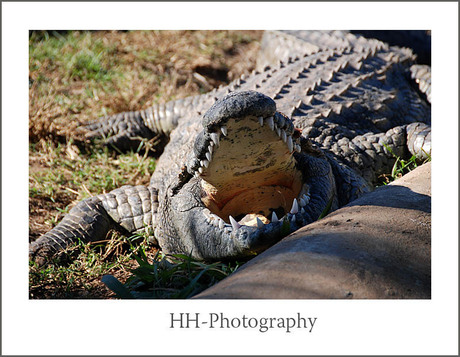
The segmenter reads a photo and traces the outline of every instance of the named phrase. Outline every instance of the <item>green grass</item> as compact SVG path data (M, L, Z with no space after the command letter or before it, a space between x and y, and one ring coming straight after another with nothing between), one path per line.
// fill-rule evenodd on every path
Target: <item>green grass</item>
M219 262L211 263L204 263L191 258L190 256L180 254L172 255L164 255L158 251L150 262L143 249L139 249L134 256L139 266L131 271L133 275L128 278L125 284L123 284L111 275L105 275L102 280L116 295L118 298L131 299L135 298L139 299L144 298L153 299L182 299L189 298L195 295L223 279L232 273L240 266L240 262L223 263Z
M31 75L40 70L43 63L47 63L50 70L56 70L60 71L65 68L66 74L61 80L67 84L72 80L95 81L112 81L116 75L122 76L122 72L117 72L111 69L116 65L115 57L112 56L116 49L115 45L105 45L101 39L94 40L90 32L70 32L64 36L54 31L51 37L48 32L39 33L33 32L29 39L29 54L30 60L29 67ZM40 80L47 80L47 77L39 77Z
M142 183L147 183L151 172L155 170L155 160L146 154L141 154L140 151L118 154L105 147L100 147L85 155L81 154L76 146L68 145L47 143L43 153L39 152L34 145L30 145L30 152L39 156L42 168L30 173L29 197L48 197L53 201L57 191L76 194L79 200L96 194L108 192L123 185L136 183L136 178L143 178Z
M426 152L427 158L423 160L417 159L418 158L414 155L407 159L404 159L394 154L390 147L384 144L385 147L395 160L395 162L390 173L388 174L384 174L379 177L379 182L375 185L378 186L387 185L392 182L403 176L409 172L426 163L431 161L431 156L428 154Z

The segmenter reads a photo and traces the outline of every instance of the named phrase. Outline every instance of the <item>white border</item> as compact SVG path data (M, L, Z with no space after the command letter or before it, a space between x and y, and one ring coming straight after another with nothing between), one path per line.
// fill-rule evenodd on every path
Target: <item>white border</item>
M458 155L458 3L299 3L109 3L9 3L2 3L2 290L2 354L200 354L458 354ZM232 301L29 301L27 280L28 194L28 80L28 29L117 29L418 29L433 29L433 157L433 296L431 301ZM313 333L271 331L264 334L248 330L169 330L170 312L223 312L229 315L270 316L288 316L298 312L319 319Z

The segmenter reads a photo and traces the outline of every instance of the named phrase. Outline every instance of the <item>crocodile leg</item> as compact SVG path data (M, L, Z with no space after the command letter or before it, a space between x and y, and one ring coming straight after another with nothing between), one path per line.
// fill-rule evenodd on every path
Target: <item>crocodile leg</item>
M336 162L342 162L355 170L369 183L375 183L379 174L390 172L394 164L396 157L407 158L411 155L416 155L418 159L423 160L427 158L431 153L431 127L423 123L418 122L407 125L397 126L383 133L368 133L361 135L355 137L351 140L345 137L339 140L334 144L331 154ZM341 178L351 176L338 167L337 167L340 173L335 176ZM349 187L349 182L345 181L344 186ZM352 199L346 194L348 200Z
M340 162L340 157L331 158L332 154L327 155L334 173L339 200L339 205L342 206L362 196L362 193L370 191L370 183L375 181L376 177L381 173L389 172L393 166L395 161L395 155L406 158L409 154L414 155L420 160L426 160L431 154L431 127L423 123L418 122L406 126L396 127L383 134L365 135L356 138L351 141L347 140L343 140L339 141L338 149L346 159L342 159L347 165ZM356 173L360 171L361 176ZM367 178L367 181L362 178Z
M125 186L107 193L86 199L78 203L64 218L57 226L29 245L29 258L41 266L52 256L79 241L88 242L105 239L108 232L112 229L127 233L133 233L155 228L158 203L157 191L153 188L142 186Z
M102 117L88 124L84 127L87 139L103 139L106 144L111 144L122 150L137 147L139 139L145 138L150 139L157 135L168 135L178 124L179 120L186 118L195 113L199 113L200 107L207 108L215 101L213 95L216 91L209 92L211 93L170 101L165 104L156 104L144 110L126 112Z

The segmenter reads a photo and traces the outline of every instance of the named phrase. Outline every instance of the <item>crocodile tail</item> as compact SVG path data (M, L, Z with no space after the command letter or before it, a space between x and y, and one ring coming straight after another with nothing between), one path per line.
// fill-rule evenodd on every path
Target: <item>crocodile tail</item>
M158 195L155 189L143 186L124 186L108 193L86 199L80 202L69 212L57 226L29 245L29 259L41 266L45 264L51 257L80 241L86 243L94 241L104 240L111 229L125 233L136 233L149 229L153 230L156 224L156 217L158 205Z

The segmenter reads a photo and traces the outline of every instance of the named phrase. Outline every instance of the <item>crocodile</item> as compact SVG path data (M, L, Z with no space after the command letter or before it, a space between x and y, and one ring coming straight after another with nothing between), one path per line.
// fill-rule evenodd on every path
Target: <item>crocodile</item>
M29 258L40 264L45 264L49 258L79 240L86 242L103 239L113 229L128 235L138 232L147 232L152 243L157 244L166 254L183 253L201 260L225 260L251 256L265 250L285 236L369 192L380 174L391 171L396 156L416 155L421 160L431 154L431 106L427 93L430 78L429 67L416 64L416 55L408 48L391 46L383 42L347 32L319 31L279 32L274 30L265 35L280 50L278 56L289 55L276 63L264 64L249 76L243 76L228 85L217 88L208 93L153 106L143 110L106 116L84 127L88 139L104 138L105 142L123 149L130 147L140 137L169 136L169 141L158 161L148 186L124 186L107 193L88 198L78 203L57 226L29 245Z

